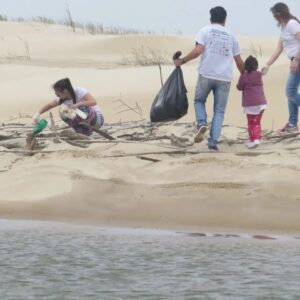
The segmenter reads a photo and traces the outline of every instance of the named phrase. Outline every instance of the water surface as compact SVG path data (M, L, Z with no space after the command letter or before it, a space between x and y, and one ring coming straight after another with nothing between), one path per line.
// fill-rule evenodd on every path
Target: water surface
M0 299L155 299L300 299L300 241L258 241L248 238L223 238L192 236L168 231L117 229L111 229L55 223L4 221L0 222Z

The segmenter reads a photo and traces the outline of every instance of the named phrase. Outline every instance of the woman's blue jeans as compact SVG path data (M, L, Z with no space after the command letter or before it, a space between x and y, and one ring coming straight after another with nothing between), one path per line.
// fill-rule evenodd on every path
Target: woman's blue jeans
M289 119L289 123L291 127L297 126L298 120L298 108L300 105L300 95L298 91L300 84L300 63L299 65L299 70L295 73L290 73L286 84L286 95L288 99Z
M220 136L222 127L230 89L231 83L229 82L206 78L200 75L199 75L197 84L196 88L194 104L197 124L198 128L201 126L207 126L207 121L206 104L207 98L212 90L214 98L213 112L213 116L210 131L210 137L208 140L208 145L213 146L217 145L218 140Z

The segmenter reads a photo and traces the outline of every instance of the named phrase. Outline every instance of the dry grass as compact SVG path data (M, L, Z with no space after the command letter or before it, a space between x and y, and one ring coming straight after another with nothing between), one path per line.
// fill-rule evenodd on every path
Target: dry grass
M94 23L90 22L86 23L79 22L73 19L72 14L70 9L67 4L65 12L66 13L65 17L61 20L55 20L51 18L42 16L38 16L30 18L31 19L26 19L22 17L14 18L10 18L4 15L0 15L0 21L28 22L29 21L37 22L45 24L52 24L63 25L71 28L74 33L77 30L81 30L82 32L94 35L108 34L113 35L118 35L141 34L153 34L156 32L147 30L148 31L139 30L130 28L126 28L119 26L105 26L101 23Z
M151 49L153 48L141 46L140 48L133 48L130 55L124 58L123 60L123 64L126 65L144 66L163 65L169 65L173 64L173 62L171 58L171 54L162 51Z

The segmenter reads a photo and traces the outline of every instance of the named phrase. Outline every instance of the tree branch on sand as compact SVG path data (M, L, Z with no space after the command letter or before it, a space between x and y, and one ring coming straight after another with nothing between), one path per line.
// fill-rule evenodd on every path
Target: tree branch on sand
M57 130L53 117L52 112L50 112L49 116L50 114L51 126L51 130L53 130L55 135L54 142L55 143L60 143L60 139L58 135Z
M92 135L91 137L80 134L71 129L66 129L65 123L60 121L55 124L52 114L50 114L52 128L47 128L41 133L35 136L34 139L25 140L32 131L32 126L27 125L14 121L10 123L0 124L0 153L14 153L27 155L31 155L39 153L52 153L56 151L47 151L47 146L52 143L57 139L71 146L62 150L57 150L65 153L72 152L72 147L78 147L84 149L93 148L89 145L95 144L99 144L100 153L105 157L128 157L132 156L154 162L158 162L162 158L153 158L148 155L182 155L206 153L202 148L201 152L195 145L193 140L195 129L195 123L181 123L177 121L173 122L152 123L145 120L117 123L106 124L100 129L101 133ZM224 125L224 133L220 142L223 143L225 151L233 153L237 155L254 156L271 153L270 149L261 147L261 152L255 151L240 152L240 146L247 135L247 131L242 127L233 129L239 129L235 137L232 137L232 132L226 136L226 125ZM268 147L284 140L284 144L289 144L299 140L300 132L284 134L279 134L268 131L264 131L263 139ZM112 145L127 144L131 144L134 146L123 148L128 150L129 153L124 153L123 149L121 153L110 152L104 144ZM132 111L142 117L142 113L140 107L132 107L122 100L117 100L126 111ZM140 145L136 149L134 145ZM137 153L132 153L134 149Z
M120 96L120 99L115 100L115 102L120 103L120 107L119 105L118 109L122 109L117 112L120 114L126 112L131 111L138 115L139 115L140 119L143 120L144 120L143 116L143 112L142 109L136 101L135 106L136 107L133 107L129 105L124 101L123 101Z

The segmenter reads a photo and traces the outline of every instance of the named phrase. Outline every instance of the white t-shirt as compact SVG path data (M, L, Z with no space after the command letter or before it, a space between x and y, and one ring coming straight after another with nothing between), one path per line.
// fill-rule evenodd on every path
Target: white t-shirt
M225 81L231 81L233 77L233 57L241 54L241 51L238 42L236 38L230 30L219 24L212 24L201 29L196 36L196 43L203 45L204 49L202 54L200 63L198 69L199 74L207 78L215 79Z
M300 41L294 37L299 31L300 33L300 23L293 19L292 18L282 30L281 37L281 38L285 52L290 59L295 56L296 56L297 52L298 51L300 46Z
M84 98L88 93L88 92L85 88L81 87L75 87L74 89L76 100L76 102L80 102L85 101ZM68 106L74 105L73 104L73 99L68 99L70 100L65 100L63 103ZM96 106L92 106L94 110L95 111L100 114L102 115L102 112L98 105L94 105ZM59 103L60 102L60 98L58 98L55 100Z

